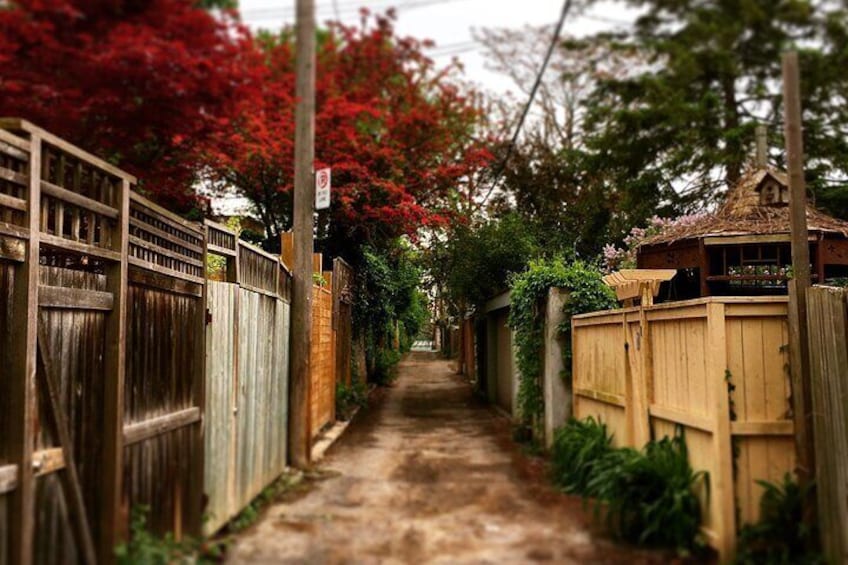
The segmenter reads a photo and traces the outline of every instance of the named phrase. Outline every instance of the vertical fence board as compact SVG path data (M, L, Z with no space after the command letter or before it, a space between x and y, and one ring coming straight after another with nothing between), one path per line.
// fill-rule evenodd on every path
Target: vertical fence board
M846 306L846 293L844 289L818 288L814 287L807 291L813 406L816 447L816 476L818 495L818 511L824 551L831 563L848 563L848 456L848 358L848 310Z

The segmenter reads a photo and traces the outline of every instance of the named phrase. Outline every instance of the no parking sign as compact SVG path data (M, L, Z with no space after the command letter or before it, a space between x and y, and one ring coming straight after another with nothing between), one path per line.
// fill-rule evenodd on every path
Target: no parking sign
M316 171L315 178L315 206L316 210L326 209L330 207L331 179L331 168L325 168Z

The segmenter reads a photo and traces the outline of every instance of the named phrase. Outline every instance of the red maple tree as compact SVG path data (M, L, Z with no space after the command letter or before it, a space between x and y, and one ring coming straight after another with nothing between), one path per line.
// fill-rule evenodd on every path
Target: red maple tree
M387 241L402 235L414 235L421 226L443 223L449 215L449 196L469 184L492 157L478 137L482 116L476 95L462 90L454 81L454 65L440 70L423 53L424 42L395 35L392 13L372 18L364 15L361 26L334 25L320 35L317 68L316 168L331 167L334 181L330 213L322 215L318 231L324 249L334 255L346 255L357 243ZM259 98L245 99L233 130L221 133L211 161L216 178L236 187L256 204L272 246L280 231L290 226L292 189L294 60L290 29L279 36L262 41L266 64Z
M193 204L192 181L197 170L198 156L214 133L227 127L245 90L256 87L249 70L257 66L245 63L256 55L250 35L230 16L217 17L198 7L194 0L15 0L0 15L0 115L22 117L116 163L140 178L142 188L164 203L184 210Z

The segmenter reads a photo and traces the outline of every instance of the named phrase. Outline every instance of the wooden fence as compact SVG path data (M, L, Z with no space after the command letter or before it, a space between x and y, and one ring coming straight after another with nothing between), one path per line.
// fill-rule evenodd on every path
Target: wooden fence
M229 521L284 470L286 463L287 435L290 301L290 275L278 258L238 239L236 234L220 225L207 221L208 251L226 259L222 281L208 281L206 384L205 482L208 499L204 529L207 534L214 532Z
M340 257L333 260L332 285L333 302L332 325L335 332L335 352L336 382L343 383L350 385L352 370L353 345L352 324L354 289L354 269ZM364 374L360 374L359 378L364 379Z
M822 545L829 563L848 563L848 292L844 289L814 287L808 290L808 305L809 337L811 356L811 378L813 389L814 438L816 449L816 476L819 522L822 535Z
M131 191L133 177L23 120L0 120L0 430L0 563L87 563L114 561L114 545L126 535L132 507L149 506L148 525L154 532L201 533L205 474L209 478L210 504L230 515L277 474L285 463L288 300L291 279L275 257L237 241L233 233L185 221ZM207 249L226 257L234 282L208 283L206 279ZM232 352L206 380L206 343L211 353ZM211 323L207 329L206 292L211 293ZM219 480L233 487L219 492Z
M756 480L778 481L794 469L795 457L789 395L787 305L785 297L717 297L638 308L628 308L573 317L573 378L574 414L576 418L597 417L606 422L618 445L641 447L651 436L673 435L678 425L684 430L692 468L709 472L709 488L700 492L704 510L703 530L710 544L726 559L735 549L738 516L743 524L757 520L762 489Z
M309 424L310 438L314 439L324 429L335 420L336 370L334 354L335 350L335 335L332 318L333 304L332 277L324 286L313 285L310 365L309 406Z

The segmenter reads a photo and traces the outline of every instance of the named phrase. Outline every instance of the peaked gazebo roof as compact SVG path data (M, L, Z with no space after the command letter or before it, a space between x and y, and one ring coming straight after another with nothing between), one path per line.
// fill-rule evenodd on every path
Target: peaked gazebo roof
M790 230L789 210L788 206L779 204L762 204L760 198L760 190L768 180L775 180L782 188L789 185L785 174L771 169L752 169L747 171L736 185L729 190L725 200L717 212L699 217L691 221L666 226L661 233L645 239L639 246L651 246L661 244L671 244L682 240L708 237L788 234ZM807 208L808 228L810 232L835 233L848 238L848 222L831 217L808 203Z

